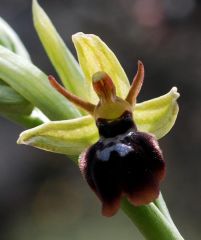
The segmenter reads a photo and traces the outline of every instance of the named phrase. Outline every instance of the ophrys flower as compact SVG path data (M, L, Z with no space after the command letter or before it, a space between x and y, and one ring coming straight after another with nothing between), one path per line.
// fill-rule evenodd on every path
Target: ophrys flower
M170 92L158 98L135 105L136 95L131 91L129 95L130 86L127 76L112 51L95 35L79 33L74 35L73 39L78 55L80 67L60 37L49 19L36 0L33 0L33 6L34 24L47 53L64 85L70 92L80 97L82 101L78 100L71 94L71 101L82 102L93 117L80 110L68 101L49 84L48 77L28 60L15 54L0 46L0 78L5 82L21 96L30 102L34 108L31 112L20 112L16 115L9 114L9 118L25 126L39 125L41 121L46 123L33 129L28 130L21 134L18 142L28 144L49 151L66 154L77 163L78 155L82 152L80 164L82 171L86 177L95 179L87 179L93 189L96 184L95 191L102 201L104 214L110 216L118 210L120 195L126 195L133 205L124 199L121 206L123 210L139 228L147 239L183 239L174 225L167 209L161 196L153 203L137 207L132 206L148 203L157 197L159 182L164 178L164 162L156 140L164 136L172 127L176 119L178 108L176 101L179 95L174 87ZM107 79L111 78L116 88L115 98L123 99L118 104L108 103L108 99L115 94L111 90L104 92L107 104L98 104L98 99L92 86L92 78L98 81L103 78L108 75ZM108 169L117 176L117 181L112 182L114 187L119 188L115 195L113 190L107 193L103 178L104 174L99 171L100 167L89 163L90 157L93 163L102 163L109 159L113 167ZM133 159L139 158L145 161L135 161L141 165L129 166L132 160L124 161L124 157L128 157L129 153ZM42 119L38 113L35 123L33 113L39 108L47 117ZM148 171L154 175L147 181L141 181L143 174ZM156 166L152 168L146 168L149 160L156 158ZM112 159L118 159L115 163L124 164L124 172L120 167L115 168ZM95 143L104 139L104 145L100 152ZM147 186L151 190L152 194L147 190L143 194L136 190L136 185L141 190ZM139 176L139 182L132 178L128 181L124 176ZM100 88L94 87L101 99ZM139 89L131 87L137 95ZM129 131L122 135L121 131L125 132L127 128ZM92 148L95 148L96 156L94 154ZM111 156L115 152L118 157ZM132 173L138 168L137 174ZM153 167L153 161L149 161ZM111 142L111 138L116 141Z
M54 87L69 100L78 106L90 113L94 118L99 132L100 138L98 141L82 153L79 162L80 169L88 183L102 202L102 213L106 216L111 216L115 214L119 208L122 196L127 196L130 202L136 206L148 204L156 199L159 194L159 184L165 174L165 165L162 154L157 141L153 135L138 131L135 123L133 119L133 110L144 79L144 69L143 65L139 60L138 65L138 71L135 77L128 93L124 100L116 95L116 89L110 76L103 72L97 72L92 77L92 81L93 87L100 100L97 105L85 101L72 94L59 85L53 77L49 75L49 80Z

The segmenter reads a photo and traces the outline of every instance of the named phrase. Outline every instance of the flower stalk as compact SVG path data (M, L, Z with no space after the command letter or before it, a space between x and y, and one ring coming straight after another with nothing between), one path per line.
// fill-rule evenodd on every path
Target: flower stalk
M129 203L126 199L124 199L121 205L122 209L125 213L137 227L139 230L147 240L184 240L180 233L179 232L169 221L162 213L153 202L147 205L143 206L135 207Z

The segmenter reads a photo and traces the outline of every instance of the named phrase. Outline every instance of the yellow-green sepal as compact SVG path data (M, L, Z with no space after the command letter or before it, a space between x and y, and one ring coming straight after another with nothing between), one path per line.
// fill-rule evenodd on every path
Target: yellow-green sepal
M155 135L157 139L159 139L166 135L170 130L173 126L176 120L179 109L177 102L178 97L180 96L178 92L176 87L173 87L168 93L162 96L137 104L136 105L134 111L134 116L135 122L139 131L141 131L151 133Z
M70 91L76 95L81 97L87 100L88 92L84 76L77 62L69 50L60 36L49 18L45 12L41 7L36 0L33 0L33 19L35 28L42 43L48 55L48 56L56 70L62 81L65 87Z
M77 119L62 121L56 121L50 122L29 130L22 132L18 140L18 144L24 144L33 146L44 150L58 153L65 154L69 156L78 156L85 149L92 144L97 141L98 137L98 132L94 120L91 116L85 116Z
M92 76L97 72L101 71L105 72L110 76L114 83L116 87L117 95L124 99L128 92L130 85L127 76L118 60L114 54L111 50L98 36L91 34L78 33L71 36L74 43L77 53L80 65L90 86L91 91L90 92L90 99L93 103L97 103L97 97L94 92L92 88Z

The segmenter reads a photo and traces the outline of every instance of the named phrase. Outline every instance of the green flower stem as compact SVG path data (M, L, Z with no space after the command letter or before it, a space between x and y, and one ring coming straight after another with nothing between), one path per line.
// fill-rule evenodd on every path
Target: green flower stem
M169 221L174 227L176 227L172 219L166 204L164 199L162 195L162 194L161 192L159 196L154 202L154 203L163 214Z
M165 217L154 203L151 203L148 205L137 207L135 207L129 203L126 199L122 199L122 206L121 204L122 209L125 213L138 228L145 238L145 239L150 240L184 240L183 238L178 231Z

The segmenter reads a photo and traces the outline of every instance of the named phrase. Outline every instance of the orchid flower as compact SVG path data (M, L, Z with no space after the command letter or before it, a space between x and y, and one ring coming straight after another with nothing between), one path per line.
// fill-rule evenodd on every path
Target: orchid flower
M97 36L92 34L76 33L72 37L78 56L79 64L70 52L59 35L48 16L35 0L33 0L33 16L35 28L44 47L64 86L58 84L53 76L48 76L33 64L30 59L15 51L4 44L0 48L0 78L5 85L13 91L30 106L29 111L16 112L15 108L9 112L1 107L5 102L0 88L0 114L26 127L34 127L21 133L17 142L45 150L66 155L77 164L79 163L81 171L89 184L103 203L103 214L107 216L114 215L120 206L123 210L138 227L146 239L178 240L183 239L174 224L171 218L162 196L159 192L159 182L164 178L165 172L163 156L157 141L168 133L174 125L178 112L177 100L179 95L175 86L169 92L159 97L141 103L137 103L137 97L141 89L144 77L144 65L138 61L138 70L131 85L124 70L116 57L109 47ZM140 152L146 156L145 167L154 177L146 180L144 184L138 171L140 183L135 186L149 186L145 195L130 194L129 179L126 183L127 190L123 188L113 197L113 187L120 187L119 183L115 182L105 196L105 187L101 180L99 185L97 171L91 168L90 161L94 161L90 151L100 138L106 140L112 138L119 141L120 137L115 137L119 122L125 134L131 124L133 140L123 151L123 156L131 151L134 143L139 151L135 152L134 156ZM152 166L156 164L153 170L146 167L150 157ZM102 155L101 159L109 157L108 152ZM117 151L121 151L122 144L121 140ZM108 202L107 197L112 196L112 202ZM11 39L18 46L19 40ZM145 147L141 152L142 142ZM134 191L143 192L142 188ZM91 180L94 176L97 180ZM111 131L116 132L113 136ZM100 179L105 177L101 175ZM127 196L128 200L123 197Z

